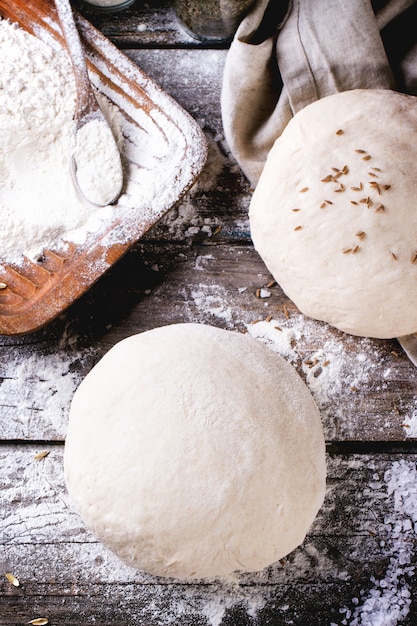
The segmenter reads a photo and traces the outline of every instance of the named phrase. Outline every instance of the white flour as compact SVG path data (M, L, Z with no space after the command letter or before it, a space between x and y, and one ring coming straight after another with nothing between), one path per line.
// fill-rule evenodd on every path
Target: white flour
M99 206L106 206L117 199L122 188L123 176L119 152L111 131L102 119L91 119L78 130L75 136L76 144L74 154L74 158L76 165L76 176L78 184L82 192L89 201Z
M93 212L79 201L74 190L69 167L69 145L73 124L72 120L75 102L75 85L69 58L64 54L59 54L35 37L5 20L0 20L0 168L0 213L2 224L0 232L0 259L17 262L23 254L32 259L36 259L44 247L62 247L62 240L66 238L76 243L83 243L87 230L94 230L97 219L101 220L109 214L110 209L106 208ZM117 111L107 100L98 94L98 98L118 137L120 133Z
M27 354L23 360L18 349L9 351L7 360L2 363L0 379L2 398L7 399L11 418L15 424L14 436L18 439L32 438L50 440L62 438L62 428L68 418L68 409L74 393L82 378L81 374L77 373L77 368L85 362L89 364L91 356L89 351L54 350L51 354L39 355L35 352Z

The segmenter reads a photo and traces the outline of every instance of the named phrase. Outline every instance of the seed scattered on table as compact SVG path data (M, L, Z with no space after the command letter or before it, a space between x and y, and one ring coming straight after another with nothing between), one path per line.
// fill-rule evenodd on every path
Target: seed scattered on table
M41 460L48 456L50 452L48 451L44 451L37 453L34 457L35 460Z
M6 571L5 576L9 583L16 587L18 587L20 586L20 582L16 576L9 572L7 572Z

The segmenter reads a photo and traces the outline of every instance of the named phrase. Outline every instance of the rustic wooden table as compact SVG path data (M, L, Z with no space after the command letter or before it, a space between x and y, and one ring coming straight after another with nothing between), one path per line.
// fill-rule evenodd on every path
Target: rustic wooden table
M0 581L0 625L20 625L42 617L55 626L107 625L258 626L290 624L301 626L356 624L417 624L416 534L417 530L417 371L396 342L349 337L321 323L303 318L274 282L251 244L247 215L251 192L223 137L219 97L227 47L209 47L187 36L177 24L171 2L154 0L110 16L84 12L88 19L179 102L202 125L209 147L209 158L201 176L188 195L81 299L42 331L19 337L0 337L0 456L1 460ZM69 406L74 390L91 367L115 343L125 337L163 324L196 321L238 331L246 331L288 359L310 387L321 412L327 442L328 488L325 503L303 545L282 562L254 575L238 575L231 581L202 581L192 584L155 578L124 566L90 534L69 503L63 479L62 462ZM15 587L4 573L15 575L21 584Z

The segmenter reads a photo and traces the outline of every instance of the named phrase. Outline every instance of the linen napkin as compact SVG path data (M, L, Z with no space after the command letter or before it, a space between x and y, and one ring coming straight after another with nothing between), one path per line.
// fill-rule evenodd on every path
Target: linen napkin
M408 78L409 91L417 90L417 29L408 37L403 34L408 22L417 20L417 4L415 0L378 0L373 4L368 0L257 0L253 8L240 24L227 54L223 78L221 105L224 133L231 151L252 185L256 186L270 148L295 113L310 103L333 93L356 88L380 88L404 90L406 81L398 78L407 68L411 74ZM386 50L392 52L389 59ZM386 33L384 41L381 30ZM403 36L398 38L399 29Z

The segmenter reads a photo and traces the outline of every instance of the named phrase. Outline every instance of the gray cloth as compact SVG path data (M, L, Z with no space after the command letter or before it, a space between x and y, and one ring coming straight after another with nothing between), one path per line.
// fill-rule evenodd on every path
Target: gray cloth
M224 72L221 100L222 115L225 137L234 156L253 186L257 183L270 148L295 113L310 103L331 94L356 88L380 88L401 90L386 49L390 42L384 42L380 30L389 28L399 16L416 7L415 0L380 0L376 9L368 0L279 0L258 0L240 25L228 51ZM396 67L415 67L417 49L403 43L401 53L394 54ZM409 79L411 85L417 76Z

